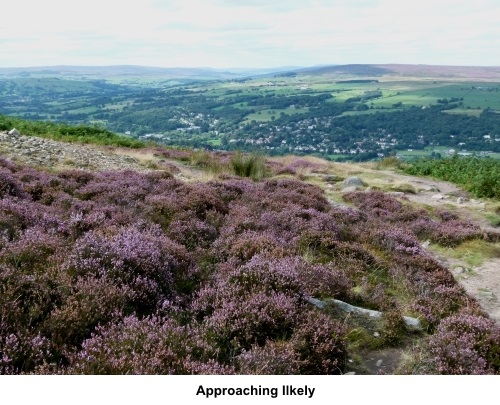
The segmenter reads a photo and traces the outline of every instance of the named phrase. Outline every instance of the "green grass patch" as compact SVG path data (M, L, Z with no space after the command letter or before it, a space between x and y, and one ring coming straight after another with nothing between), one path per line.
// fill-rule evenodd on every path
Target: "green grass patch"
M146 143L134 139L129 137L118 135L102 128L82 125L76 126L44 121L29 121L13 117L0 115L0 130L9 130L16 127L22 134L38 136L66 142L72 142L85 144L89 143L101 145L117 146L135 148L141 148L146 146Z
M458 246L451 248L444 247L434 244L429 247L430 250L444 256L453 258L461 261L469 267L477 267L483 264L485 261L496 258L500 258L500 245L487 242L483 240L470 240L472 241L467 241Z
M259 180L267 175L267 170L264 157L258 154L244 155L238 152L233 155L231 162L231 166L234 172L237 176L244 177L248 177L254 180Z

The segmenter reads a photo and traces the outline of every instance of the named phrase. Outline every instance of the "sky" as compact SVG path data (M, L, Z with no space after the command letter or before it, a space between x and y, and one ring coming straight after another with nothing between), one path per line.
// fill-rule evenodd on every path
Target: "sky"
M0 11L0 67L52 66L57 65L137 65L163 67L263 68L287 66L306 66L359 63L363 64L400 63L445 65L500 66L500 0L411 0L203 0L14 0L2 5Z

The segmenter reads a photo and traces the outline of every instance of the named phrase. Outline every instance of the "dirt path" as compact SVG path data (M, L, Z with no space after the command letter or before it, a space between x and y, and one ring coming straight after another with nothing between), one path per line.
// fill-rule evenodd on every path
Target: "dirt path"
M500 325L500 258L495 258L484 262L480 265L471 269L467 268L461 261L451 258L446 258L441 256L437 258L447 267L451 270L456 280L464 287L468 294L476 298L479 303L484 310L496 323Z
M419 191L416 195L408 193L404 195L412 202L434 206L441 206L445 209L451 206L455 207L460 216L470 220L480 226L484 231L500 233L500 229L492 227L481 213L484 209L485 204L474 199L467 199L467 193L452 183L427 179L395 173L391 171L379 171L390 179L412 185ZM494 258L486 261L469 271L466 265L458 260L448 257L438 257L441 262L450 269L459 283L466 289L467 293L477 299L481 306L493 320L500 324L500 258Z

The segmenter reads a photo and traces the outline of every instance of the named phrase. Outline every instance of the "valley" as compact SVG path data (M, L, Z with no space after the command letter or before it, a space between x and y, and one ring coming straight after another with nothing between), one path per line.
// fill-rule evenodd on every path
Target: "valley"
M345 65L270 72L223 72L144 68L127 69L95 68L87 71L83 68L70 70L47 68L40 70L0 70L0 114L35 120L48 120L73 124L91 124L139 139L152 140L167 145L218 150L262 151L271 155L313 155L335 161L368 161L395 154L405 159L457 153L465 155L477 154L498 158L500 154L500 74L497 68L485 68L412 65Z

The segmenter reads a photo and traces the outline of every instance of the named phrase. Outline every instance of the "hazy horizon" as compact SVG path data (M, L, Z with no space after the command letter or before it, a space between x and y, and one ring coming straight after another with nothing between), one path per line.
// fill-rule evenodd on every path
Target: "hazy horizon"
M269 66L257 67L235 66L226 67L200 66L156 66L131 64L91 65L71 65L67 64L47 65L19 66L0 66L0 69L35 69L58 68L107 68L130 67L149 69L180 69L207 70L235 72L239 70L243 71L252 70L257 70L298 69L312 69L326 67L355 66L355 65L374 66L425 66L430 67L434 66L439 67L476 67L493 68L500 67L500 63L496 65L462 65L440 64L434 64L416 63L412 64L400 63L393 63L388 62L384 63L365 63L361 64L353 63L340 64L336 63L314 65L306 66Z

